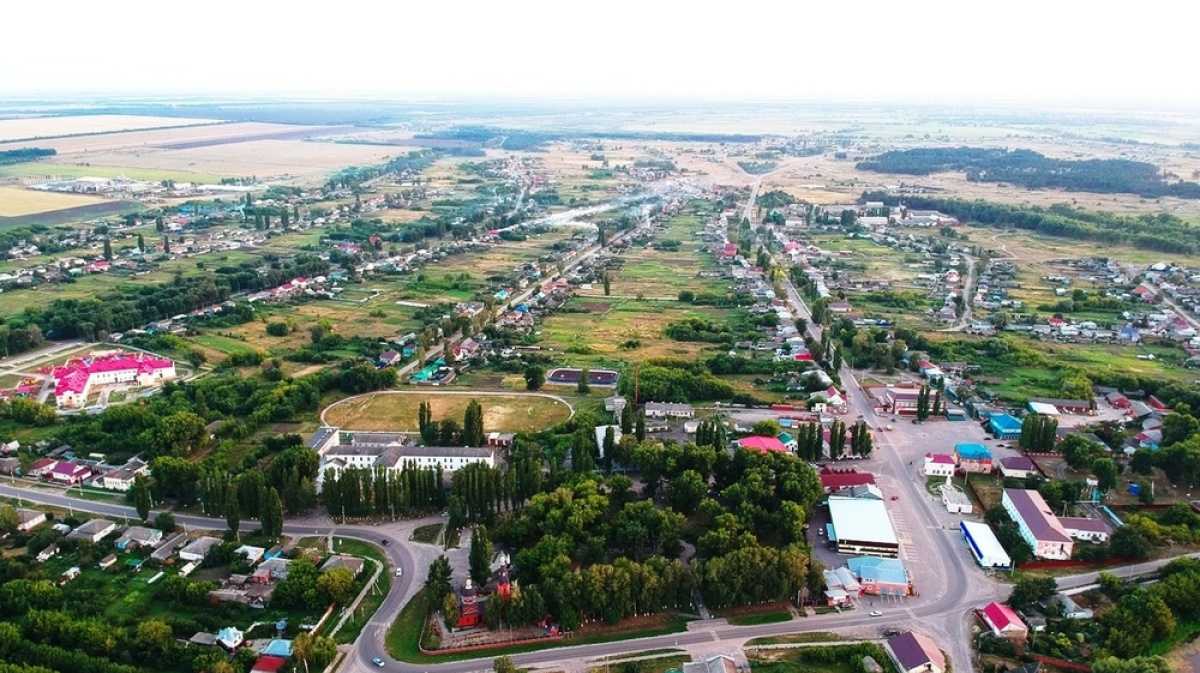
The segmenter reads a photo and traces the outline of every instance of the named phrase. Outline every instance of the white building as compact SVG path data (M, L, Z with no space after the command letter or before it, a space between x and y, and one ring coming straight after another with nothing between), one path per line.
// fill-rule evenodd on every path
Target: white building
M955 462L952 456L945 454L926 453L924 461L923 472L925 476L938 477L949 477L953 476L955 469Z
M135 456L121 467L104 474L99 481L101 486L106 489L128 491L133 485L137 474L146 474L148 470L148 464Z
M67 535L72 539L87 539L94 543L98 542L108 535L116 531L117 525L110 521L102 519L92 519L77 528Z
M971 514L973 510L973 506L970 499L966 494L950 485L940 485L942 503L950 514Z
M647 402L644 408L645 416L653 418L691 418L695 412L691 404Z
M971 550L972 555L980 566L986 568L1010 568L1012 563L1010 558L989 526L982 523L962 521L959 526Z
M202 562L211 549L221 543L221 539L206 536L198 538L185 546L180 550L179 555L181 560L192 562Z

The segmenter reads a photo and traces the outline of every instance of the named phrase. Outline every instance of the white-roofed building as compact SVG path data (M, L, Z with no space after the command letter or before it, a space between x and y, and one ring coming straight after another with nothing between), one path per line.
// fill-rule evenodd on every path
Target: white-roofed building
M960 527L974 557L980 566L986 568L1010 568L1012 563L1010 558L990 527L982 523L962 521Z
M884 502L879 500L830 496L828 500L831 521L828 527L829 540L835 544L837 552L842 554L871 555L896 558L899 553L899 541L892 527Z

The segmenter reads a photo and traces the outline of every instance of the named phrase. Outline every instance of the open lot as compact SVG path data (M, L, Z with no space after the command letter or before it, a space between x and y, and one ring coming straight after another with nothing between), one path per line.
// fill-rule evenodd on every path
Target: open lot
M601 297L572 298L566 307L589 307L590 313L557 313L547 317L540 332L543 346L565 352L564 363L576 366L599 366L606 363L617 364L654 357L669 356L694 359L705 345L697 342L677 342L664 337L663 331L671 322L691 317L697 317L719 321L728 319L731 312L727 310L681 304L676 301L659 301L609 298ZM621 348L628 342L639 342L636 348ZM608 310L598 311L603 306Z
M78 115L74 116L50 116L0 120L0 142L4 142L85 134L98 134L148 129L216 124L221 124L220 120L132 115Z
M374 393L345 400L327 409L324 416L325 422L348 430L417 432L419 428L417 415L421 402L430 402L434 419L453 418L459 421L472 398L477 400L483 409L485 431L513 432L538 430L568 419L572 413L568 406L548 397L525 395L482 395L477 397L467 394L443 394L430 390L418 394L396 393Z
M38 191L17 187L0 187L0 217L15 217L104 203L107 199L91 196Z

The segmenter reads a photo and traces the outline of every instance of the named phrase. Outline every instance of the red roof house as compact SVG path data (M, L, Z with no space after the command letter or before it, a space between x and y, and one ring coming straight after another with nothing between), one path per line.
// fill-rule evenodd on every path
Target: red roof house
M57 460L49 458L39 458L31 464L26 474L33 477L39 477L49 474L57 464Z
M255 663L251 669L251 673L276 673L282 669L286 664L286 659L275 656L261 656Z
M92 471L90 467L76 463L72 461L60 461L49 471L48 476L53 480L57 482L71 484L81 483L91 477Z
M1024 638L1028 635L1028 628L1011 607L997 602L992 602L979 613L984 622L996 636Z
M827 493L851 487L876 484L873 473L861 472L851 468L845 469L836 469L825 467L820 470L818 474L825 492Z
M757 451L763 454L770 452L785 452L786 448L778 438L766 436L753 436L744 438L738 440L739 447Z

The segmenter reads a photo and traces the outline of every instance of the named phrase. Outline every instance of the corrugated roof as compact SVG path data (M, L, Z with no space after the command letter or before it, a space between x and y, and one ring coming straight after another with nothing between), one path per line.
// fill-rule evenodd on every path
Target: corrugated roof
M847 559L847 567L856 577L866 581L881 582L895 584L908 584L908 574L903 562L897 559L890 559L878 557L867 556Z
M1071 542L1070 538L1057 518L1049 508L1040 494L1036 491L1024 489L1004 489L1003 493L1012 503L1018 514L1035 538L1040 541L1055 542Z
M879 543L898 546L899 542L892 527L884 503L878 500L832 496L828 499L831 521L836 531L837 539L843 541Z

